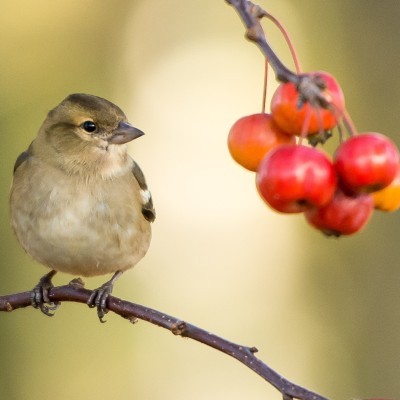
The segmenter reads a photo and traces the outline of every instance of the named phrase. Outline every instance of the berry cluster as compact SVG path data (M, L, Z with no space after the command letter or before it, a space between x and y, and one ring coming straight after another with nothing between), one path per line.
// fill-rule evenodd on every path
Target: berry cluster
M374 209L393 211L400 207L400 179L399 152L395 144L387 137L379 133L357 133L346 111L343 93L338 83L330 74L323 72L313 72L308 74L302 74L301 87L291 82L281 83L272 98L270 114L264 113L247 116L240 119L234 124L229 133L228 142L229 151L234 159L245 168L256 172L256 184L260 195L271 208L282 213L296 213L303 212L307 221L316 228L329 235L347 235L357 232L366 224ZM332 158L316 145L322 145L331 135L334 128L338 128L340 135L340 142ZM309 88L314 91L317 86L319 103L308 101L312 96L305 99L303 95ZM346 126L350 134L347 140L343 140L342 123ZM302 144L307 138L309 145Z

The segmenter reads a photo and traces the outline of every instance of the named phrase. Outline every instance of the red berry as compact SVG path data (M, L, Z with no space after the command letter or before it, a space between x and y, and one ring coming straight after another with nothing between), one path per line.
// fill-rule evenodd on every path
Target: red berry
M343 113L345 106L344 95L336 79L331 75L325 72L314 72L307 74L311 76L319 76L326 86L322 93L332 106L332 110L321 108L315 108L309 103L305 103L301 104L299 93L295 85L291 82L283 83L279 86L273 96L271 103L271 113L275 122L280 128L289 133L295 135L300 135L308 113L310 113L309 125L307 131L307 135L312 135L320 132L329 130L336 126Z
M228 146L230 153L234 160L244 167L252 171L256 171L259 164L265 155L273 148L280 144L291 143L295 143L295 138L285 133L274 123L270 114L262 113L247 116L240 119L233 125L229 133L228 140Z
M339 179L340 183L346 191L357 193L373 192L382 189L387 186L392 182L396 175L399 162L399 153L396 146L390 139L383 135L378 133L366 133L352 137L341 144L338 148L334 157L334 163Z
M324 206L319 208L311 208L305 211L305 216L308 222L316 228L322 231L327 235L339 236L352 234L360 230L366 224L372 213L373 209L373 200L371 195L367 194L363 194L355 196L348 196L338 190L330 202Z
M312 206L321 206L329 202L334 193L336 186L336 175L332 164L326 154L317 149L299 145L282 145L269 153L261 162L257 172L256 181L258 190L262 198L274 209L280 212L289 213L301 212Z

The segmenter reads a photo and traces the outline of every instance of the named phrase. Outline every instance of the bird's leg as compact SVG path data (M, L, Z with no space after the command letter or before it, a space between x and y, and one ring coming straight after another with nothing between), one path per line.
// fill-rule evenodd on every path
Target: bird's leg
M103 319L108 310L106 304L107 300L109 296L112 292L115 281L122 275L123 271L117 271L110 280L105 283L100 287L94 290L89 299L87 303L89 307L93 308L97 306L97 313L101 323L107 322Z
M53 316L56 310L60 304L59 302L51 302L49 296L49 289L53 288L52 279L57 271L52 270L41 278L37 284L32 291L31 299L31 303L34 308L39 308L45 315L49 316Z

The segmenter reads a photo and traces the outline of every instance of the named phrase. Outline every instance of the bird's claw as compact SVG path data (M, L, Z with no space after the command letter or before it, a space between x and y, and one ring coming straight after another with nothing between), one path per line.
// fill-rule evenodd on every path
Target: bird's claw
M31 300L31 305L35 308L39 308L44 315L52 317L57 309L60 305L60 302L52 302L49 297L49 293L50 289L54 287L51 280L54 275L55 275L56 271L52 271L42 277L32 291Z
M90 308L97 307L97 314L100 321L102 323L106 322L103 317L108 313L108 311L106 303L108 298L112 291L113 285L111 281L106 283L97 289L93 291L87 303Z
M102 323L106 322L103 317L108 313L107 302L108 298L112 292L113 288L115 282L122 273L122 271L117 271L111 279L105 283L100 287L94 290L87 301L87 305L91 308L97 307L97 314L100 321Z

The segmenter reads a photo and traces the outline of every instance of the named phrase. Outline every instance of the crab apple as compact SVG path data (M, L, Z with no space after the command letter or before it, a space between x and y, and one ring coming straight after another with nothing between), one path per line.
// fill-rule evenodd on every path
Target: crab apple
M311 208L305 211L305 217L310 224L324 233L329 236L334 236L349 235L357 232L365 226L371 215L373 210L373 200L371 194L363 194L352 196L348 196L341 191L337 190L331 201L323 207L317 208Z
M399 162L399 153L395 144L388 138L380 133L366 133L351 137L340 145L337 149L334 156L334 163L339 179L340 184L347 191L357 193L367 193L376 191L382 189L390 184L396 176Z
M296 213L301 212L312 206L321 206L329 202L334 193L336 186L336 175L332 163L326 154L317 149L300 145L281 145L267 154L260 164L256 176L256 183L260 196L266 201L269 206L277 211L284 213Z
M280 128L289 133L295 135L300 135L309 113L309 119L307 135L313 135L320 132L330 130L336 126L343 113L345 106L344 96L340 86L334 77L328 73L320 71L307 74L311 78L318 79L324 87L321 92L325 98L331 105L330 109L320 107L316 107L307 102L302 101L297 87L292 82L282 83L277 89L272 97L271 106L271 113L275 122Z
M288 143L295 143L295 138L287 134L278 127L274 122L270 114L265 113L261 113L243 117L234 123L230 131L228 137L228 147L231 155L234 160L247 169L255 172L260 162L267 152L278 145Z
M388 212L395 211L400 208L400 164L397 169L397 173L391 184L383 189L372 193L372 195L374 202L374 207L379 210Z

